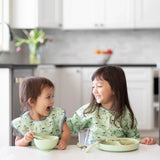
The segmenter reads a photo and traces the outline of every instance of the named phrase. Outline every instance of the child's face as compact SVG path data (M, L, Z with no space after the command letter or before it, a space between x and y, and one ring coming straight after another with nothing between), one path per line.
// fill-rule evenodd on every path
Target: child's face
M114 99L114 93L111 88L111 87L107 81L102 78L101 79L98 77L94 79L92 83L92 88L93 86L92 92L95 98L97 103L101 103L103 107L108 108L106 109L110 109L112 107Z
M44 119L47 115L48 116L51 110L54 103L54 98L53 100L54 92L54 88L46 87L41 91L40 97L39 95L37 99L34 103L32 107L31 113L32 112L34 112L35 117L33 117L33 114L32 117L33 118L36 120Z

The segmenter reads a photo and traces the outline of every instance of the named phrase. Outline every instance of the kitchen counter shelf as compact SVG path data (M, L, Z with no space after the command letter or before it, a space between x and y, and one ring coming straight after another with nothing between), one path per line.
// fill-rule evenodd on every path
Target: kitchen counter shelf
M157 65L155 64L57 64L56 67L98 67L106 65L111 65L125 67L157 67Z
M36 67L40 65L53 65L57 67L98 67L106 65L114 65L124 67L158 67L158 65L156 64L56 64L52 63L54 64L40 64L38 65L34 64L36 65L30 64L0 64L0 68L27 68L32 67L30 68Z
M0 68L30 68L37 67L37 65L25 64L0 64Z

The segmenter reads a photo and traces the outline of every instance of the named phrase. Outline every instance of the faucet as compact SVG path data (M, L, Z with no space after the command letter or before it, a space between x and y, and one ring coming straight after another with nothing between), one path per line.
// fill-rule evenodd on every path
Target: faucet
M10 27L8 23L4 22L0 22L0 25L5 25L8 29L9 42L10 41L14 40L13 39L13 35ZM4 52L0 50L0 53Z
M9 40L12 41L13 39L13 35L11 29L11 28L8 23L4 22L0 22L0 25L5 25L8 29L9 34L8 37L9 35Z

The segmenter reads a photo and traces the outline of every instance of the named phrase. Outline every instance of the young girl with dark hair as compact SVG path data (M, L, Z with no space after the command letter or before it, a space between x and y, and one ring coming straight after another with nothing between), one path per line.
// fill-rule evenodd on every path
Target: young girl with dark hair
M139 139L140 143L149 144L155 144L155 138L145 138L140 141L140 135L137 129L137 122L133 112L130 105L127 91L127 87L126 80L124 72L120 67L114 66L103 66L96 70L92 77L92 96L90 104L86 104L76 111L72 118L68 118L67 123L72 133L76 133L85 128L89 128L88 136L85 144L90 144L95 143L98 139L115 138L132 138Z

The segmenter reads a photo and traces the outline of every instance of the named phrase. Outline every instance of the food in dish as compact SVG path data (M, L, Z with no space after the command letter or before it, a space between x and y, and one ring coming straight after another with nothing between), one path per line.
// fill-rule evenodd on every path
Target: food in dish
M109 139L106 141L101 142L98 144L98 148L101 150L108 151L115 151L119 152L124 151L130 151L138 149L139 145L139 141L135 139L131 138L113 138L115 139L111 138L113 139Z

